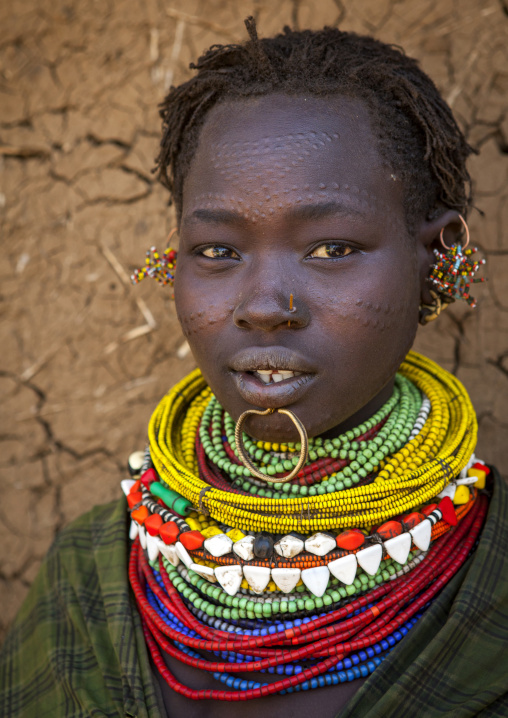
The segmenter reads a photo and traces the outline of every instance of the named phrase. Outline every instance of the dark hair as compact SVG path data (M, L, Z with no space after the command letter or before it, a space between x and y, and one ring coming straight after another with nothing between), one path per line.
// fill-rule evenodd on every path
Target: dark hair
M283 33L271 38L258 39L254 18L247 18L246 24L250 39L243 44L214 45L189 67L198 71L192 79L171 89L160 107L163 131L156 169L160 181L169 190L179 216L181 211L183 185L198 143L200 132L209 111L221 102L281 92L292 95L310 94L315 96L344 95L364 101L371 112L373 131L377 131L380 151L384 159L401 178L405 192L406 219L410 230L417 219L428 216L443 207L455 209L465 215L471 202L471 184L465 161L472 151L458 126L450 109L431 80L419 67L417 61L406 56L401 49L381 42L373 38L328 27L318 31L293 31L285 26Z

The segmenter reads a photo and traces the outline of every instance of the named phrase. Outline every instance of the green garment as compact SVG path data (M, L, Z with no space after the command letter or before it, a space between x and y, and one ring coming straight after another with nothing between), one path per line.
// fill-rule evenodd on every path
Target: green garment
M4 718L128 716L161 718L140 622L128 585L127 572L126 510L124 500L94 509L61 532L45 560L0 654L0 716ZM426 718L482 716L508 716L508 489L497 476L487 521L476 552L440 595L407 638L401 641L342 711L340 718L402 718L420 716Z

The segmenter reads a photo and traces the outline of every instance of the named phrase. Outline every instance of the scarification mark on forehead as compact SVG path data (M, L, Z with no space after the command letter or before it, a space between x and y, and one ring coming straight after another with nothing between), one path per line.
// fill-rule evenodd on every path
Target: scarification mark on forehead
M310 131L273 137L266 137L258 140L226 141L214 143L210 149L213 166L224 177L231 180L238 179L240 175L255 170L261 160L271 159L271 167L255 176L260 180L266 172L276 177L284 178L288 172L304 165L308 157L315 151L322 151L331 143L339 139L338 133L331 133ZM252 177L247 181L253 181Z

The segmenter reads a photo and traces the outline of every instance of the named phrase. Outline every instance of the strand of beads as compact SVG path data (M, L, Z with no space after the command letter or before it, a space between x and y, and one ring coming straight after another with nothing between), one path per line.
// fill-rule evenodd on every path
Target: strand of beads
M428 398L432 408L422 430L404 446L376 467L376 479L371 483L329 493L285 499L248 496L212 487L194 473L195 461L190 465L183 459L181 429L187 410L197 395L206 388L200 374L196 371L174 388L160 404L150 421L149 432L151 456L158 474L171 488L191 501L196 508L201 504L216 520L246 531L290 532L301 531L306 534L337 528L370 527L399 514L403 514L432 499L465 467L474 450L477 428L473 410L463 386L451 375L420 355L410 352L400 371Z
M328 684L325 676L337 673L336 664L362 651L378 646L381 652L391 647L389 640L421 612L460 568L476 543L487 508L487 498L482 494L470 512L457 528L435 543L427 557L408 573L386 582L363 595L348 600L346 606L339 602L324 613L289 629L282 623L264 635L252 635L232 624L233 631L216 630L198 620L186 605L187 601L198 609L203 600L196 590L187 593L185 601L178 591L180 578L172 579L160 562L162 589L136 541L131 552L129 576L142 618L145 635L152 658L171 688L192 699L247 700L294 689L300 686L316 688ZM184 663L209 672L227 674L226 685L234 690L191 689L181 684L166 667L160 653L160 648ZM254 682L236 682L235 674L288 666L293 663L292 673L265 685ZM148 587L171 616L165 621L147 598ZM221 661L207 660L194 652L200 650L226 654L227 658ZM287 670L278 668L277 673L281 677ZM296 665L303 669L295 672ZM356 678L354 670L350 678Z

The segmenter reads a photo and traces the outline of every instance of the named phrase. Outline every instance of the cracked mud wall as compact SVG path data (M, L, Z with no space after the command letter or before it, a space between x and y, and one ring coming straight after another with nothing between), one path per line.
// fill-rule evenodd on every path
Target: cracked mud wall
M188 63L212 43L238 41L245 37L242 19L251 12L258 17L260 33L270 34L287 24L316 27L328 24L373 35L401 46L420 59L453 108L472 145L481 151L471 162L478 206L485 214L471 213L471 235L487 256L489 283L478 288L479 310L454 305L436 324L420 330L416 347L453 372L466 384L478 413L480 428L478 454L508 474L508 291L508 37L508 5L505 0L249 0L108 0L10 0L0 5L0 309L1 450L0 559L1 630L11 621L56 531L91 506L117 497L128 453L144 446L147 422L154 407L167 388L195 366L183 342L169 293L147 283L133 290L126 279L151 243L161 248L172 221L165 193L150 173L158 143L159 123L156 107L168 86L188 76Z

